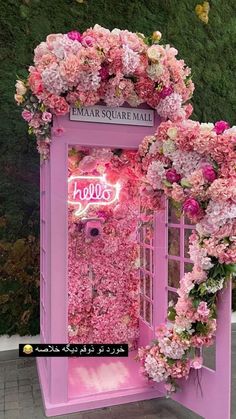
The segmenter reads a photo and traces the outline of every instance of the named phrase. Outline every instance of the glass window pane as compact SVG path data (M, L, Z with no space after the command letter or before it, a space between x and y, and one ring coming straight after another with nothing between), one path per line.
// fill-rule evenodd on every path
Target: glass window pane
M140 270L140 291L143 295L144 293L144 274L142 270Z
M189 272L191 272L193 268L193 264L191 263L185 263L184 266L184 273Z
M189 258L190 257L189 254L189 238L191 235L192 234L192 230L190 229L185 229L184 232L184 256L185 258Z
M194 224L185 214L184 219L184 224L189 225L194 225Z
M168 262L168 285L172 287L177 288L179 287L180 273L180 262L178 261L169 259Z
M145 275L145 295L150 298L152 298L152 280L151 276L147 275Z
M151 267L150 261L151 263L150 259L150 255L151 249L147 248L145 250L145 269L148 271L150 271L150 265Z
M174 207L171 201L169 199L168 204L168 222L170 223L179 224L180 220L180 216L179 218L177 211Z
M179 256L180 252L180 229L178 228L168 228L168 254L170 255Z
M140 317L143 318L144 318L144 298L141 294L140 296Z
M212 346L208 347L204 347L202 350L203 362L204 366L205 366L215 371L216 367L216 344L214 341L214 343Z
M140 267L144 267L144 249L141 245L140 248Z
M151 304L147 299L145 302L145 318L146 322L150 324L151 322Z
M144 239L144 227L141 227L140 230L140 242L143 243Z
M174 305L177 303L178 298L178 294L172 291L168 291L168 304L169 306L169 302L173 301Z

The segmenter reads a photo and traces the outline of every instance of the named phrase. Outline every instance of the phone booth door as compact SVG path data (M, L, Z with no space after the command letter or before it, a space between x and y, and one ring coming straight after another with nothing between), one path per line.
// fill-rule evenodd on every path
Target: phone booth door
M218 303L218 313L216 338L214 347L204 349L202 353L204 365L200 370L192 370L187 381L182 379L180 383L181 389L171 397L178 402L206 419L230 419L231 368L231 284L229 283L227 288L222 290ZM177 218L175 212L170 203L166 199L166 208L163 212L156 215L155 223L155 239L156 243L155 254L155 268L154 266L156 284L157 318L160 322L167 321L167 308L170 301L176 302L178 297L177 290L179 283L185 272L189 272L192 268L192 264L188 254L189 242L189 237L194 227L186 217Z

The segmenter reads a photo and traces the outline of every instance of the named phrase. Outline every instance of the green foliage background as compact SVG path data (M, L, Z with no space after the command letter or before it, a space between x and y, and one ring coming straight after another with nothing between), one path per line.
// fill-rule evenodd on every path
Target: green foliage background
M1 256L0 279L0 334L36 334L39 328L38 294L39 290L38 253L39 219L39 159L33 138L27 136L27 125L21 120L20 111L15 104L13 97L16 76L22 74L32 62L33 50L49 33L66 32L73 29L83 30L97 23L110 28L118 27L148 34L155 30L160 30L163 35L163 42L173 44L179 51L179 55L191 67L196 88L193 101L195 111L193 117L203 122L224 119L235 125L236 97L235 88L236 60L235 56L236 44L236 0L224 2L220 0L211 0L208 26L197 19L194 10L198 0L85 0L81 3L75 0L0 0L0 99L1 103L0 122L0 162L1 166L0 189L0 238Z

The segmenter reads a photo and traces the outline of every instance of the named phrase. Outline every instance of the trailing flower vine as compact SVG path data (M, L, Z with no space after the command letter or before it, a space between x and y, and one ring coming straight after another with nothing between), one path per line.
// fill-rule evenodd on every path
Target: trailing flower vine
M96 24L93 28L89 28L82 34L77 31L72 31L66 34L51 34L34 49L34 66L29 66L29 76L23 80L17 80L15 99L18 105L23 107L22 117L28 122L30 134L36 134L38 149L43 158L47 158L51 139L52 117L68 114L70 107L91 106L102 101L108 106L122 106L125 102L134 107L146 103L156 110L161 117L176 120L188 117L192 110L192 105L185 103L191 98L194 88L191 78L190 70L183 61L176 58L178 51L169 45L160 45L161 33L156 31L149 38L139 33L133 33L126 30L115 29L111 31Z
M143 372L148 378L157 382L164 381L169 394L177 390L177 378L188 377L191 368L198 369L202 367L203 357L193 355L194 350L212 345L216 329L217 295L236 271L236 172L235 168L236 154L236 127L230 128L226 122L220 121L215 124L202 124L189 120L176 123L169 121L161 123L153 136L145 137L139 148L139 154L145 181L142 188L143 200L146 204L147 208L158 209L160 205L160 196L164 194L171 199L177 209L188 217L192 223L196 223L196 228L190 237L189 255L194 265L192 272L185 273L178 290L178 300L176 304L171 303L168 312L168 319L174 323L170 325L160 325L156 331L156 340L148 347L139 349L139 358L143 364Z

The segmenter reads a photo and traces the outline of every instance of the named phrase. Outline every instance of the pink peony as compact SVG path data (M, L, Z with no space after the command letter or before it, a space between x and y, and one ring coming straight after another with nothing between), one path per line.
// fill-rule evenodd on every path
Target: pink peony
M54 112L57 115L64 115L69 112L69 106L65 99L62 97L54 95L51 95L50 100L49 98L50 107Z
M193 198L189 198L184 202L183 207L183 211L191 216L194 216L198 214L200 210L200 206L198 202Z
M67 33L67 35L71 40L81 42L82 38L82 36L79 31L73 30L75 31L71 31Z
M166 172L166 178L168 182L172 183L176 182L176 183L180 181L181 177L176 171L175 169L168 169Z
M85 47L92 47L94 45L95 41L95 39L91 36L87 35L83 35L81 41L82 45Z
M97 165L97 161L94 157L90 156L85 156L81 161L80 160L79 167L82 172L90 172L95 169Z
M49 112L43 112L42 116L42 120L45 122L51 122L52 118L52 114Z
M33 67L30 67L30 74L28 80L29 85L33 93L37 95L43 92L43 87L41 74Z
M203 175L206 180L211 183L216 179L216 173L214 169L211 165L205 165L202 169Z
M218 134L222 134L225 130L230 128L230 124L229 126L228 122L224 121L220 120L222 121L217 121L214 126L214 130L218 136Z
M33 116L33 113L27 110L24 110L21 115L22 115L23 119L28 122L30 122Z

